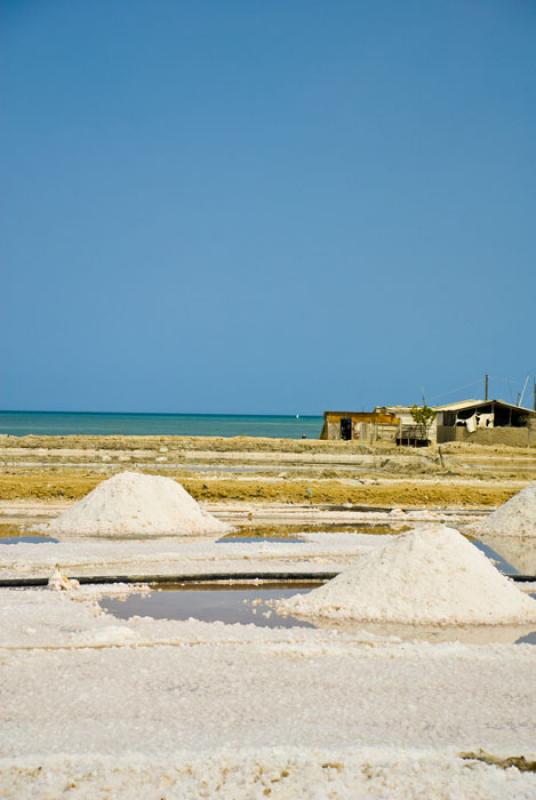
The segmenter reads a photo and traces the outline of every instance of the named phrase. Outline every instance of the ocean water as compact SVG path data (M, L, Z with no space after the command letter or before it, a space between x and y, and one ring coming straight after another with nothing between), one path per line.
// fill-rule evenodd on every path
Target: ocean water
M322 426L322 417L316 416L239 415L149 414L46 412L28 412L2 411L0 415L0 434L23 435L171 435L196 436L251 436L281 438L319 438Z

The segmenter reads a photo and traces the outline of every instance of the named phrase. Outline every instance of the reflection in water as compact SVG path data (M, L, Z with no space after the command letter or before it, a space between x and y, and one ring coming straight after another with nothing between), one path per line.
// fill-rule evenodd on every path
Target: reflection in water
M517 570L520 574L527 575L536 575L536 538L532 537L500 536L493 536L485 534L479 537L483 544L490 547Z
M0 545L9 545L23 543L37 543L42 544L49 543L58 543L59 540L48 536L38 535L22 535L18 536L0 537Z
M125 601L114 598L104 598L100 605L107 611L117 617L127 619L133 616L149 616L156 619L187 620L191 618L207 622L220 621L228 623L254 624L261 627L314 627L311 623L291 617L281 617L265 604L267 600L286 599L298 593L305 593L320 584L299 583L290 588L282 588L282 584L264 586L240 585L233 589L226 585L213 584L209 589L205 583L196 586L165 588L147 595L131 595Z
M291 544L304 543L305 540L297 537L268 535L260 536L250 536L239 534L228 534L217 540L217 544L234 543L278 543Z
M391 623L373 623L348 620L341 621L331 620L327 618L312 618L315 626L347 633L354 633L365 630L370 634L380 637L394 637L407 641L423 641L435 644L451 642L457 642L474 645L523 643L536 644L534 640L526 637L536 636L534 623L527 625L455 625L450 626L414 625ZM524 637L522 643L519 637Z
M529 644L536 645L536 631L534 631L518 639L515 643L518 644Z
M472 543L491 560L495 567L503 573L507 575L513 575L519 572L518 570L491 547L483 542L478 540L472 540Z

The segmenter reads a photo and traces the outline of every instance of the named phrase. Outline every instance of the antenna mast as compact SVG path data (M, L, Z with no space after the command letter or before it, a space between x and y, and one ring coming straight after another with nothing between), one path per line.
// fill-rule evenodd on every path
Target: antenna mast
M521 394L519 395L518 406L522 406L522 404L524 396L528 383L530 375L527 375L524 384Z

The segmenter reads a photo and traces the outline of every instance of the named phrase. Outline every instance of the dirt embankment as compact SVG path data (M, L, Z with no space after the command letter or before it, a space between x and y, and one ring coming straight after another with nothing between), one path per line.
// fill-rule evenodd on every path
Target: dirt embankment
M74 500L80 498L105 478L122 469L139 469L176 478L199 500L216 501L273 502L343 505L410 506L495 506L505 501L526 482L536 478L536 449L531 449L452 444L439 448L397 448L392 445L366 446L356 442L329 442L314 440L196 437L118 436L21 437L3 436L0 440L0 499Z
M400 447L390 442L379 441L372 445L354 441L307 439L303 440L252 437L174 436L74 435L64 436L32 435L24 436L0 435L0 449L23 448L29 451L41 449L54 450L118 450L122 451L143 450L158 450L163 447L171 451L256 452L279 453L331 453L343 456L347 454L381 454L418 455L424 458L437 459L439 452L445 455L456 455L516 457L523 456L536 460L536 447L525 448L500 445L490 446L464 442L453 442L416 450L412 447Z
M401 449L389 443L375 448L358 442L330 441L311 439L304 440L249 437L217 437L201 436L197 437L177 436L38 436L31 435L21 437L6 435L0 437L0 448L24 448L29 451L37 449L120 450L124 451L139 450L157 450L163 446L169 450L192 451L208 450L216 452L241 452L248 451L265 452L310 453L318 452L339 454L348 453L373 453L380 449L386 452L397 452ZM413 449L404 448L411 453Z

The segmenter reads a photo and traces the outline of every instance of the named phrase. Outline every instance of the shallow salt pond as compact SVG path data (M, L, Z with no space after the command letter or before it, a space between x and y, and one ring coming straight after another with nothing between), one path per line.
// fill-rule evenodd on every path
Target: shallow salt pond
M209 584L167 585L147 595L134 594L123 600L115 598L103 598L100 603L101 607L116 617L126 619L135 616L147 616L156 619L187 620L191 618L208 622L220 621L228 624L241 623L273 628L280 627L315 627L311 623L288 616L284 618L266 605L266 601L286 599L298 593L305 593L319 586L319 582L311 583L301 582L291 585L278 583L257 585L253 584L236 584L231 587L227 584Z
M216 542L217 544L238 543L262 543L301 544L305 543L305 539L294 536L280 535L282 536L272 535L250 535L239 533L235 533L233 534L227 534Z
M468 644L510 644L517 643L536 644L536 625L513 626L505 625L488 626L468 625L446 626L418 625L403 625L392 623L371 623L359 621L334 621L323 618L307 619L279 615L273 607L273 601L288 598L298 593L306 593L319 586L321 582L269 583L261 584L246 583L234 584L201 584L161 585L149 594L134 594L124 599L105 597L99 602L103 609L117 618L126 619L138 616L159 619L187 620L191 618L206 622L222 622L228 624L252 624L259 627L278 628L291 628L296 627L329 629L353 634L366 632L378 637L438 643L459 641Z
M20 535L0 537L0 544L9 545L24 543L29 544L54 544L59 543L58 539L52 537L35 534L36 535L30 534L26 535L22 534Z

